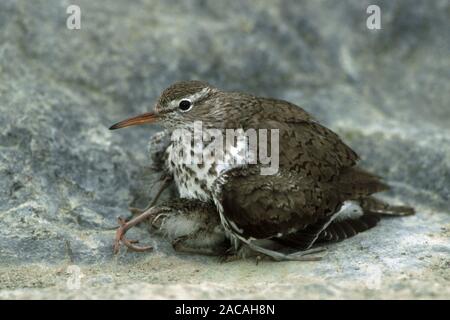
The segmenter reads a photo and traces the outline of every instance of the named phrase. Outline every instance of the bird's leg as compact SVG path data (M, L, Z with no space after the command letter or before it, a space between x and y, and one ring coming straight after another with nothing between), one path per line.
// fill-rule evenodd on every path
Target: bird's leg
M291 253L284 253L280 251L277 251L254 244L250 243L247 243L248 247L254 251L269 257L276 261L318 261L323 258L324 254L320 255L313 255L320 253L327 252L327 249L324 247L319 247L306 250L299 251Z
M160 177L161 183L159 188L155 196L149 204L143 209L138 208L134 207L129 207L129 211L134 215L139 215L146 211L155 205L158 200L163 192L163 191L169 187L171 182L173 178L172 177L167 175L164 175Z
M125 233L131 228L142 222L147 219L148 219L157 215L161 212L161 209L153 207L147 210L143 213L127 222L121 217L118 218L119 228L117 229L114 244L114 254L118 254L120 247L120 242L121 242L133 251L142 252L151 250L153 248L150 246L138 246L134 245L139 241L133 240L129 240L125 238Z
M327 252L327 248L325 247L317 247L308 250L300 251L292 253L287 255L285 260L302 261L319 261L325 256ZM322 253L321 256L317 254Z

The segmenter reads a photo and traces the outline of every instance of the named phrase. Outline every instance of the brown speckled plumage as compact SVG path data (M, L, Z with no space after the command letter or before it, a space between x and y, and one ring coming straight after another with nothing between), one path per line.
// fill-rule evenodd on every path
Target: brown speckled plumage
M262 249L258 241L270 239L276 242L302 250L310 248L314 243L330 240L341 240L374 226L382 213L392 214L413 213L412 209L405 207L394 207L373 199L370 195L388 188L380 179L357 166L358 156L337 134L320 124L308 113L294 104L280 100L233 92L224 92L201 81L188 81L174 84L165 90L158 101L155 111L156 116L169 133L182 127L189 129L193 121L201 120L205 128L229 129L279 129L279 172L274 175L260 175L260 164L237 166L221 171L214 166L204 168L204 164L192 166L175 162L171 156L177 151L172 141L166 152L166 167L168 172L173 175L181 196L192 201L203 201L219 211L222 225L235 244L245 243L255 250L270 255L276 259L290 258L284 255ZM359 217L334 220L344 205L349 203L354 204L361 213ZM176 109L180 99L192 99L192 108L186 113ZM210 215L217 215L216 210L211 210ZM201 176L202 169L207 173Z

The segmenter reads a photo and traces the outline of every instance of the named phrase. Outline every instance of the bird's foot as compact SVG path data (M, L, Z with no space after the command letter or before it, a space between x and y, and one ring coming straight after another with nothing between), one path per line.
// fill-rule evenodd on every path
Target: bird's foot
M130 250L138 252L143 252L147 251L152 250L152 246L140 246L134 245L139 242L136 240L130 240L125 237L126 232L131 228L144 221L145 220L155 216L161 211L155 208L151 208L136 217L127 222L123 218L119 217L118 219L119 227L116 232L113 250L114 254L118 254L120 247L120 243L122 243L130 249Z

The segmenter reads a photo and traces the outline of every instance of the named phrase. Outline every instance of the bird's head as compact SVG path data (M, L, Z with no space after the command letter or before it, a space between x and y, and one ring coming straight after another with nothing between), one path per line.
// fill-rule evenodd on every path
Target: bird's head
M225 111L217 107L217 101L220 91L216 88L202 81L182 81L174 84L165 89L157 101L153 111L130 118L113 125L110 129L113 130L130 126L157 122L168 129L172 130L193 122L199 120L211 125L216 125L222 121Z

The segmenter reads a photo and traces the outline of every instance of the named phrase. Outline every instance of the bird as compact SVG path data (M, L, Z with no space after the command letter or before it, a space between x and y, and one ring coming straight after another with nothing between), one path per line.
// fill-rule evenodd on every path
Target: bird
M365 170L358 164L359 156L336 133L322 124L300 106L287 101L239 92L224 91L203 81L190 80L177 82L163 90L152 111L121 121L109 128L114 130L135 125L158 123L164 128L164 133L158 137L158 144L165 135L166 141L160 153L165 182L171 181L176 187L179 197L171 202L155 206L156 199L137 217L126 223L122 218L115 240L115 253L122 243L139 252L140 248L125 238L125 231L148 218L151 225L171 240L175 248L181 251L213 254L227 252L234 256L262 256L277 260L316 260L325 243L341 241L375 226L383 215L401 216L414 214L414 208L403 205L392 205L375 197L375 193L388 190L389 186L376 175ZM259 159L261 151L270 152L277 161L275 170L263 173L268 166ZM256 148L249 148L249 132L276 132L273 140L256 135ZM240 132L235 141L213 144L230 131ZM199 122L202 128L200 139L194 140ZM212 144L223 148L208 149ZM164 182L161 191L168 185Z

